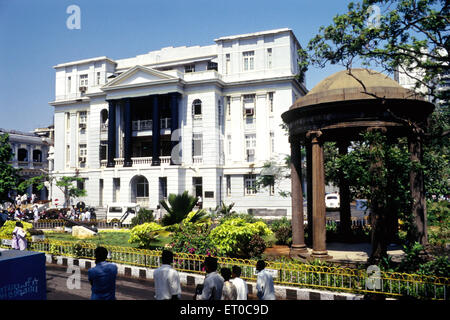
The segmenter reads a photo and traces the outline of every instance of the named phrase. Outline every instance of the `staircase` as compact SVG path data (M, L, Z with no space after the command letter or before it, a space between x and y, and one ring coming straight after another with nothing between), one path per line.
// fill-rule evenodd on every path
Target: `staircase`
M106 208L100 207L96 207L95 210L96 216L98 221L99 220L106 220Z

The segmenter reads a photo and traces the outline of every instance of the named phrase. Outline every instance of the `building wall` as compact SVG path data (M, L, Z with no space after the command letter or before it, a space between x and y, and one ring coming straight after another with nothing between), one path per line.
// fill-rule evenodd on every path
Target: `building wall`
M202 197L204 208L215 208L222 199L226 203L234 202L236 210L245 212L250 208L283 209L290 215L290 198L279 197L278 190L290 191L290 181L286 180L277 185L274 193L263 189L254 195L245 195L244 176L250 173L257 175L266 161L274 160L281 164L285 156L290 153L288 138L280 127L282 114L306 91L293 80L296 71L298 43L291 31L279 31L241 37L219 38L214 46L166 48L132 58L113 61L105 57L55 66L56 72L55 100L52 104L55 108L55 176L79 174L85 181L88 196L82 200L91 205L98 206L117 201L128 202L131 198L133 177L143 175L149 182L149 207L155 208L159 201L159 177L167 177L167 193L181 193L186 190L193 194L192 177L203 177L203 191L213 192L213 197ZM184 82L177 90L182 92L179 102L179 129L181 140L179 144L182 150L182 166L169 166L145 167L141 166L106 168L100 165L100 142L108 137L101 130L101 110L109 108L106 99L171 92L170 85L163 85L147 89L141 85L147 75L137 74L127 79L127 87L120 90L106 91L96 84L97 72L101 72L102 85L107 81L107 75L123 73L137 64L164 71L168 75L180 77ZM245 126L243 99L246 94L255 94L255 112L256 124L250 129ZM117 106L116 132L117 136L116 158L123 157L123 144L121 139L123 132L121 108ZM246 160L245 137L247 133L256 134L256 149L255 160L251 164ZM202 158L193 160L192 139L194 134L202 134ZM243 54L247 51L253 51L254 70L243 71ZM78 92L80 74L88 74L89 87L84 95ZM193 101L200 98L202 105L201 121L194 119L192 111ZM87 161L83 168L79 163L79 144L87 144ZM79 132L80 111L87 111L87 127L84 134ZM184 63L195 63L195 73L184 73ZM207 70L208 60L218 63L218 71ZM120 178L120 196L115 196L114 181ZM232 188L231 195L226 192L226 177L230 176ZM69 166L66 166L66 145L71 147ZM70 75L74 83L67 92L67 79ZM230 65L226 67L226 54L230 54ZM273 98L273 110L269 109L271 94ZM272 49L270 65L267 49ZM56 187L54 197L61 197ZM65 129L70 122L70 130ZM103 190L99 187L103 180Z

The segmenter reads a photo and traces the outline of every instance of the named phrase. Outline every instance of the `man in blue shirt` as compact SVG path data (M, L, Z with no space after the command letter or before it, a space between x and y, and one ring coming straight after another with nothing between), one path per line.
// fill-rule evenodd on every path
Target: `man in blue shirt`
M97 247L95 250L96 266L88 270L88 279L91 284L92 288L91 300L115 300L115 292L117 271L117 267L115 264L106 262L107 257L108 253L107 249L103 247Z

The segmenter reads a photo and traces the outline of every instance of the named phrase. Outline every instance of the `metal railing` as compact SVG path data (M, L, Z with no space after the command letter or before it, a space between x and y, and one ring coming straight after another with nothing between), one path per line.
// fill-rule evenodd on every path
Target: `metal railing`
M60 219L51 219L47 220L45 219L41 219L36 222L31 222L34 229L53 229L59 227L63 227L67 221ZM120 223L115 223L111 222L107 223L106 220L96 220L92 219L89 221L82 221L77 219L73 221L90 226L95 226L99 229L103 229L120 228L125 227Z
M280 285L336 291L360 294L374 293L394 297L406 296L423 299L448 300L447 291L450 285L450 278L380 271L376 276L368 276L365 270L338 267L320 266L296 263L274 262L268 261L266 268L275 272L274 283ZM125 247L103 245L110 253L110 262L157 269L161 264L161 251L148 250ZM84 242L44 241L29 242L29 250L48 253L54 255L68 256L77 258L94 259L94 252L96 244ZM204 274L203 263L206 256L182 253L175 253L173 267L179 271L200 274ZM255 270L256 261L219 257L219 268L237 265L242 268L241 277L249 281L256 281L257 277ZM378 284L373 286L374 281Z

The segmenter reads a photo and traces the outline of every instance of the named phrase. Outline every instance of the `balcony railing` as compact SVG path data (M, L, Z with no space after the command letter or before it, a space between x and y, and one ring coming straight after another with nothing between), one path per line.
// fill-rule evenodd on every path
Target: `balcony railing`
M152 130L152 120L134 120L136 121L132 121L132 130L135 131L148 131ZM160 121L160 129L170 129L171 127L171 118L161 118Z
M133 167L148 167L152 166L152 157L133 157L132 159L131 157ZM161 156L159 157L160 161L160 165L170 165L171 161L171 156ZM124 163L124 159L122 158L116 158L114 159L115 163L115 167L123 167ZM100 163L102 168L107 167L107 160L101 160Z
M196 164L201 164L203 163L202 156L193 156L193 163Z
M132 121L132 130L135 131L147 131L152 130L152 120L135 120L137 121Z

